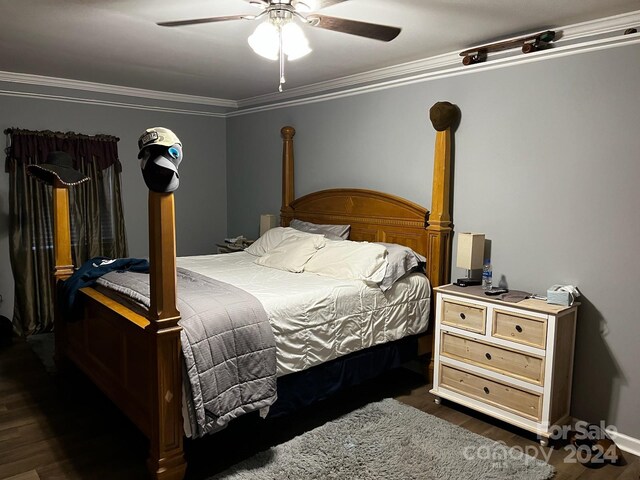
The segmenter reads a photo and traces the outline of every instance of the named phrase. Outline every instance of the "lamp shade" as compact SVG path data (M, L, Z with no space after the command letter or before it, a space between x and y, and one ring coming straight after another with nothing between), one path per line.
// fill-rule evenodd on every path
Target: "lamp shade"
M278 60L279 44L279 33L278 28L269 21L266 21L258 25L258 26L254 32L248 39L248 43L255 53L265 58L272 60Z
M277 219L276 215L270 214L260 214L260 237L270 229L273 228L277 225Z
M282 28L282 33L283 49L289 61L292 61L303 57L311 52L311 48L309 46L308 41L299 25L295 23L291 22L286 24Z
M473 233L465 232L458 234L456 265L459 268L470 270L482 268L483 264L484 245L485 241L485 235L480 233Z

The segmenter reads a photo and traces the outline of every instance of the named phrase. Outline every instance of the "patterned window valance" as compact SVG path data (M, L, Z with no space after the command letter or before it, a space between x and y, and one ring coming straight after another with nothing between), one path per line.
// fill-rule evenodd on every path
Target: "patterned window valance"
M12 162L19 161L26 165L44 163L50 151L64 151L69 153L78 168L80 162L95 162L101 170L114 166L117 172L121 172L121 165L118 157L117 148L118 137L100 134L91 136L72 132L34 131L15 128L7 129L4 133L10 137L9 145L6 151L7 156L6 171L10 172Z

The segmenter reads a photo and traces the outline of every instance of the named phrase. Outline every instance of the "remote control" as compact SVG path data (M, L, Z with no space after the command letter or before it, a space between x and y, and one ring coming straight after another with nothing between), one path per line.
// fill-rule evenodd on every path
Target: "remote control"
M505 288L496 288L494 289L488 290L484 292L486 294L484 295L492 296L496 296L501 294L508 293L509 290Z

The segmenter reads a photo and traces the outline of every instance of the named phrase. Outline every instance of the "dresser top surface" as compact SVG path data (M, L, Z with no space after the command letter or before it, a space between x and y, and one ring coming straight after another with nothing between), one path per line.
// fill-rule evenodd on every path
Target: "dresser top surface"
M573 305L568 306L549 304L544 300L529 298L516 302L509 302L500 300L497 296L493 297L484 294L484 291L481 286L471 286L463 287L453 284L449 284L434 288L434 291L449 294L499 305L517 308L521 308L553 315L557 315L565 311L575 308L581 304L575 301Z

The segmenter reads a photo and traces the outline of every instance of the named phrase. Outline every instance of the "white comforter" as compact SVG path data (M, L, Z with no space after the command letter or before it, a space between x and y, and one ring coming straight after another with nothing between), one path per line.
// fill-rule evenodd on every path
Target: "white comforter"
M425 275L412 274L399 281L386 293L359 280L340 280L309 273L292 273L253 264L255 257L244 251L230 254L184 257L177 258L178 266L234 285L254 295L263 305L275 334L278 372L279 376L305 369L361 349L425 331L428 325L430 302L430 287Z

